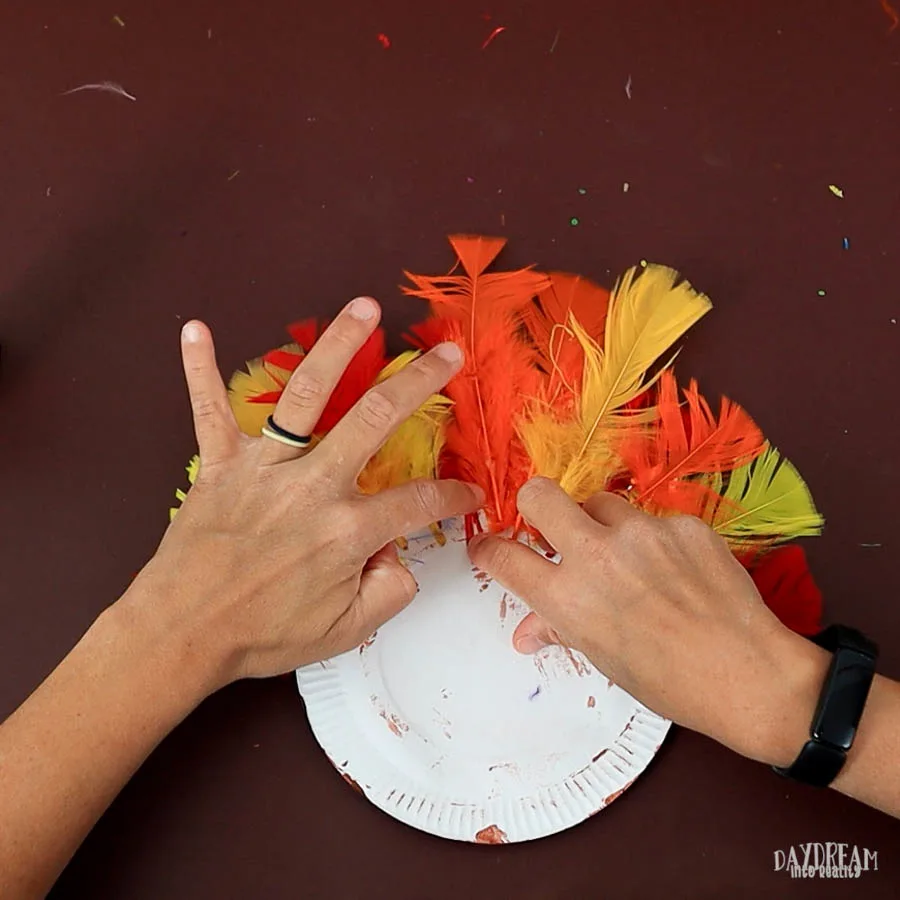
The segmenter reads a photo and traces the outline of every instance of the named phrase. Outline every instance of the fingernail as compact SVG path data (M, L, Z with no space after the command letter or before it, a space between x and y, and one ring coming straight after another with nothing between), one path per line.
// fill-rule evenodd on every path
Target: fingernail
M473 536L469 541L467 546L470 553L478 548L484 541L488 539L490 535L486 533L480 533Z
M465 482L476 498L479 506L483 506L486 498L485 491L478 484Z
M371 298L363 297L357 297L348 304L347 310L350 316L361 321L367 321L373 319L377 313L377 307Z
M438 344L435 348L433 352L440 358L452 363L456 363L460 361L463 356L461 348L455 343L449 341Z
M202 337L202 331L198 323L192 321L185 324L182 330L182 338L185 342L192 343L199 342Z
M537 652L547 646L547 643L534 634L527 632L514 638L514 646L517 651L522 654L532 654Z

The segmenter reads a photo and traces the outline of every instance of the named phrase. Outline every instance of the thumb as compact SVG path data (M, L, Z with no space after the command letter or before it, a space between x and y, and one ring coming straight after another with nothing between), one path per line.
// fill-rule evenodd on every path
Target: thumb
M550 626L546 621L536 613L532 612L527 615L519 624L513 635L513 645L518 652L524 654L533 654L549 644L559 644L563 643L557 631Z
M356 598L353 604L353 630L361 641L366 640L372 632L407 606L415 596L418 586L412 574L397 558L396 553L389 550L378 553L371 559L362 573Z

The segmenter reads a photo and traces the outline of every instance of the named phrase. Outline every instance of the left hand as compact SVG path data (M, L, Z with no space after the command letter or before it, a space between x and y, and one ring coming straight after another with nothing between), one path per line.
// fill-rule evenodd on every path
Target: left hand
M314 448L295 449L265 437L251 438L239 433L215 359L211 333L202 323L190 321L183 330L182 349L201 461L197 479L154 556L122 601L135 616L154 615L154 633L175 634L213 665L211 690L238 678L274 675L351 649L412 600L418 587L411 573L398 561L393 540L440 519L476 511L484 498L479 488L456 481L416 481L373 496L363 496L356 488L358 474L391 433L459 370L463 359L457 345L443 343L370 391ZM294 372L273 414L279 426L301 436L312 433L331 393L352 358L377 325L379 310L375 301L360 297L342 311Z

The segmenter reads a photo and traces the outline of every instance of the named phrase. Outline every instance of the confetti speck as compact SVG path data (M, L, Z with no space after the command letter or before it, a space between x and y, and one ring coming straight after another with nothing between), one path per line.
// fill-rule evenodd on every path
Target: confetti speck
M843 190L838 186L834 184L829 184L828 188L831 193L837 197L843 199L844 195Z
M826 296L826 292L824 289L820 289L816 292L819 297L823 297Z
M96 91L116 94L126 98L132 101L136 101L136 97L127 92L121 85L114 82L106 81L98 83L91 83L82 85L64 92L63 96L69 95L84 91Z
M648 265L648 261L645 259L640 259L640 264L642 268L646 268Z
M586 195L587 191L585 188L581 187L578 188L578 193L581 195Z
M561 30L557 30L556 34L549 50L549 52L551 55L554 51L560 38Z
M113 22L123 28L125 27L125 22L119 15L115 15L111 18Z
M627 99L630 100L632 99L632 78L631 74L629 74L624 88Z
M481 47L482 50L485 50L497 36L506 30L506 26L498 26L491 32L483 43Z
M230 181L229 182L233 180L240 174L240 170L236 169L228 176L227 181Z
M629 182L624 182L623 185L623 193L627 193L629 190L630 186Z
M578 217L572 216L569 221L570 226L574 227L579 225L580 221Z
M849 250L850 248L850 241L848 237L844 237L842 240L842 246L844 250Z
M391 42L388 36L384 33L378 33L377 39L382 46L385 50L391 48Z

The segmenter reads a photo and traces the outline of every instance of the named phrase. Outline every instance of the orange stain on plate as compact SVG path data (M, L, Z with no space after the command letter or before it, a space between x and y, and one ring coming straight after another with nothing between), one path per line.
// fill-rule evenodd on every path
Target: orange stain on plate
M634 782L634 778L621 788L607 796L604 801L604 807L609 805L626 791Z
M474 841L480 844L504 844L509 842L506 833L495 824L492 824L480 830L475 836Z
M352 789L361 795L365 794L360 786L351 776L344 772L340 772L341 776L346 783L351 786Z

